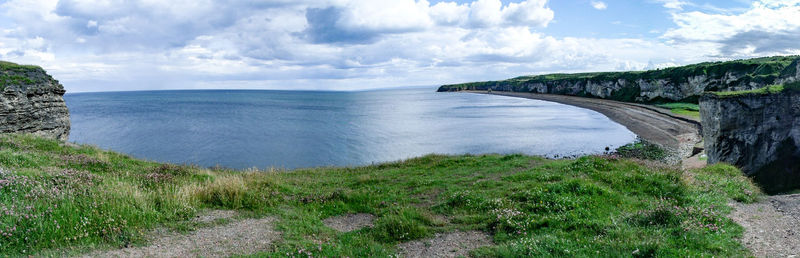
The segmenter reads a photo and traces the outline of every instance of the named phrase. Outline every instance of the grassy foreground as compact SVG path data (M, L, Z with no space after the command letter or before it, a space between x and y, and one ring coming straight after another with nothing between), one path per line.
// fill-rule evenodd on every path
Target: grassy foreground
M472 255L505 257L520 256L740 256L748 254L738 241L743 229L724 216L731 210L726 204L731 201L751 202L760 197L759 190L734 167L718 165L695 171L685 172L651 162L635 161L612 156L591 156L570 160L553 160L521 155L444 156L431 155L400 162L353 168L324 168L289 171L226 171L148 162L87 146L72 147L56 141L21 135L0 135L0 252L13 255L61 252L79 252L88 249L141 245L146 234L157 227L191 231L195 225L186 222L203 209L237 209L252 217L275 216L282 235L270 253L255 254L265 256L282 256L303 250L303 256L390 256L396 243L429 237L434 233L458 230L481 230L491 235L497 245L474 250ZM374 227L347 233L339 233L323 225L322 220L331 216L358 212L370 213L378 216Z

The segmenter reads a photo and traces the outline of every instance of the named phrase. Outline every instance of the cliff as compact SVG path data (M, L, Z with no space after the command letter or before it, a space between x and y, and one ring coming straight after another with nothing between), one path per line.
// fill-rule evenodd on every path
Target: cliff
M740 94L729 94L707 93L700 100L703 134L709 164L723 162L735 165L758 182L769 192L779 192L800 187L800 92L782 89L774 92L766 90L747 92Z
M696 102L705 91L732 91L756 89L769 85L800 81L800 56L780 56L723 62L712 62L648 71L614 72L570 74L555 74L519 77L507 80L444 85L437 90L441 92L467 90L486 90L542 93L602 98L628 102Z
M65 91L62 85L38 66L19 65L6 62L0 62L0 133L29 133L53 139L68 140L70 126L69 113L63 98Z

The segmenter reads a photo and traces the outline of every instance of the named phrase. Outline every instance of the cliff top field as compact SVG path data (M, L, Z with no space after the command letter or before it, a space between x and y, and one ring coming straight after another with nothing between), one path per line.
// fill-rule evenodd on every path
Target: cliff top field
M31 87L50 87L51 85L56 86L62 90L64 89L59 83L50 76L46 74L45 70L38 66L32 65L22 65L4 61L0 61L0 91L1 91L8 87L12 86L24 89L27 89Z
M749 253L738 241L743 229L725 216L731 211L728 202L752 202L761 197L758 189L735 168L721 164L686 172L648 161L641 161L615 156L590 156L566 160L553 160L521 155L448 156L431 155L404 161L363 167L302 169L291 171L233 171L154 163L88 146L78 146L26 135L2 134L0 141L0 212L0 253L11 255L79 253L92 250L147 245L146 239L156 227L186 233L214 225L227 225L237 218L204 224L191 219L209 210L235 210L246 218L275 217L276 241L259 255L368 256L388 256L398 251L398 244L447 232L476 230L488 236L494 244L470 252L480 256L653 256L743 256ZM323 225L324 218L351 213L367 213L375 216L374 226L343 234ZM636 146L629 146L623 153L637 153Z
M723 98L728 97L733 97L751 94L756 95L774 94L789 91L800 91L800 81L796 82L777 85L772 85L765 87L757 89L751 90L733 91L721 92L710 92L712 95Z

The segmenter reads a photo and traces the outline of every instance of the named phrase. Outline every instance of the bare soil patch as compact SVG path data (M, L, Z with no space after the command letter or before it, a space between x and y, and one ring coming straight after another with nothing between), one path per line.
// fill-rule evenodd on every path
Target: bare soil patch
M323 223L327 226L341 232L348 232L357 230L361 229L365 227L372 227L374 224L375 216L371 214L363 213L359 213L357 214L349 214L341 216L331 217L324 220Z
M230 219L234 218L237 214L237 212L233 210L212 210L197 216L194 220L195 222L204 223L210 223L222 219Z
M800 194L793 195L771 196L760 202L751 204L747 204L735 203L731 205L736 209L730 216L734 221L744 227L745 231L742 242L747 248L751 250L756 257L793 257L800 256Z
M280 238L280 233L273 228L274 218L263 218L261 219L247 219L224 225L207 228L203 228L186 235L173 233L163 235L153 240L150 245L141 247L134 247L108 251L91 253L86 257L226 257L238 254L250 254L260 251L266 251L276 239Z
M437 234L432 238L402 243L397 246L400 255L404 257L452 257L467 256L470 251L480 247L494 245L489 235L480 231L470 231L466 232L458 231L449 233L441 233Z

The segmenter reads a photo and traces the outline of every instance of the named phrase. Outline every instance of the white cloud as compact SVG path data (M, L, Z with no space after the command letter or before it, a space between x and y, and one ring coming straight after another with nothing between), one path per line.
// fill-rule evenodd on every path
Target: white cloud
M683 10L683 7L691 4L690 2L681 0L650 0L662 4L664 8L670 9L673 10Z
M760 0L753 3L751 8L743 12L732 14L723 14L702 12L698 11L673 13L672 17L678 27L668 30L662 37L680 43L712 42L718 44L721 54L742 56L796 53L800 48L797 44L800 40L800 1L794 0L783 1L771 0Z
M10 21L0 26L0 59L43 65L71 91L88 91L181 88L361 89L374 87L450 83L478 80L501 79L525 74L633 69L706 61L727 52L791 51L798 41L792 32L799 28L797 2L761 0L748 10L734 14L679 10L674 7L689 6L678 0L653 0L673 9L669 12L677 25L659 38L621 38L555 37L544 32L556 15L545 0L527 0L503 5L500 0L478 0L468 3L399 0L385 1L363 0L275 0L260 3L242 0L166 1L9 0L0 4L0 20Z
M607 9L607 4L601 1L591 1L591 6L596 9L599 10L603 10Z

